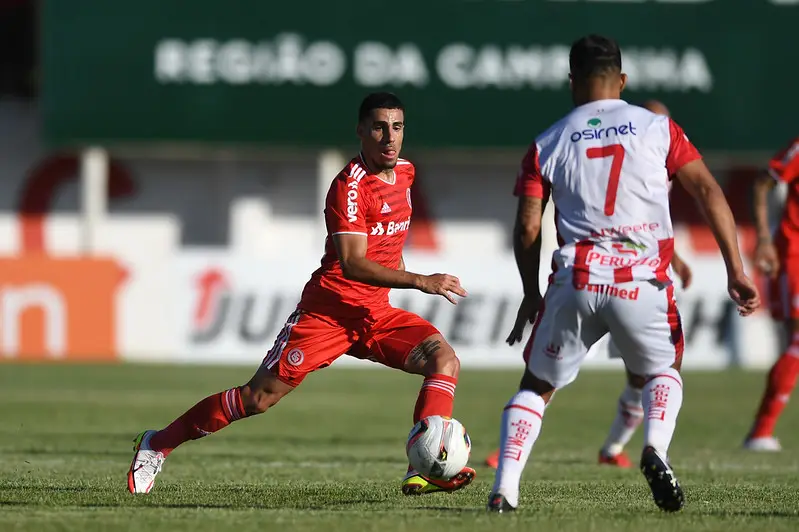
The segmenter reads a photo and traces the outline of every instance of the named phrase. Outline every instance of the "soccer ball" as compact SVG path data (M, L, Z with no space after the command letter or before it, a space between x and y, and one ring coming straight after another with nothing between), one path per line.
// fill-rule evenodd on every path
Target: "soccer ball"
M441 416L430 416L419 421L410 432L406 447L406 452L410 465L419 473L430 478L449 480L459 473L466 465L470 457L471 443L465 428L458 420Z

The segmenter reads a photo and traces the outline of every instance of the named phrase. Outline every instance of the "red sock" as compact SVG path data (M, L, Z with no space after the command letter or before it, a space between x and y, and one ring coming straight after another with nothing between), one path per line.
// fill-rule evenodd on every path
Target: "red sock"
M227 426L231 423L246 416L241 397L239 388L234 388L208 397L199 402L165 428L153 435L149 443L152 449L161 452L166 456L184 442L201 438Z
M772 436L777 421L788 400L789 396L795 385L799 371L799 357L789 354L792 350L797 350L796 346L791 346L788 351L779 358L770 371L768 376L767 385L750 437L768 437Z
M452 416L454 398L457 378L441 374L434 374L425 379L419 393L414 412L414 424L426 417L436 415L448 417Z

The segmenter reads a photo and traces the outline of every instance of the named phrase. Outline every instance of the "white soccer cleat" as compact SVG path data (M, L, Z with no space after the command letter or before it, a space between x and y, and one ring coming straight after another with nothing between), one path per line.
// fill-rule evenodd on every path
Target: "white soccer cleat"
M148 430L139 434L134 440L134 448L135 454L128 473L127 481L129 490L131 494L144 493L148 493L152 490L156 476L161 470L166 457L161 452L157 452L151 449L149 445L150 438L157 432L153 430Z
M781 444L779 442L776 438L772 436L766 437L748 438L744 441L743 448L747 450L759 452L778 452L782 450Z

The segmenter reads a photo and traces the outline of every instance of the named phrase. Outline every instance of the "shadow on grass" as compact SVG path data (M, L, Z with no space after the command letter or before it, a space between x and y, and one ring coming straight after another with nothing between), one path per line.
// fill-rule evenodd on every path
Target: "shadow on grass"
M356 506L381 504L388 501L377 499L332 500L321 505L318 500L303 502L299 501L275 503L271 505L254 503L228 504L193 502L178 503L160 502L138 498L127 498L118 502L107 502L67 503L60 505L14 500L0 500L0 508L27 508L52 509L57 512L66 509L134 509L138 511L145 508L152 509L165 509L245 511L259 510L266 511L304 511L349 512ZM747 518L795 519L799 518L799 510L790 511L784 510L745 510L711 510L689 512L694 516L699 515L718 518ZM422 506L411 508L400 508L389 506L388 510L393 510L401 513L407 511L431 513L444 513L456 515L489 515L483 506L465 507ZM671 517L679 519L683 514L665 514L652 512L652 516ZM66 492L90 491L78 488L64 488L51 490ZM606 517L629 517L629 513L610 512ZM523 516L527 512L523 509L511 515ZM593 517L598 517L604 512L600 512Z
M217 460L275 463L288 464L294 463L301 464L312 464L317 463L322 467L331 464L344 463L351 463L353 459L352 454L326 454L324 458L320 457L314 459L306 460L295 457L287 458L285 454L273 453L265 454L210 452L196 452L195 456L202 459ZM35 466L35 461L31 462L28 457L86 456L86 449L50 449L33 448L8 451L3 454L7 458L17 456L20 462ZM98 457L121 457L128 463L132 455L132 451L126 450L93 450L92 455ZM405 462L392 456L376 456L369 456L366 462L370 463L400 464ZM319 446L320 450L325 447Z
M708 510L706 511L697 511L691 513L706 516L721 518L729 517L738 518L742 517L763 518L799 519L799 510L790 511L782 510Z
M0 501L0 508L4 507L51 508L57 511L76 508L95 509L107 508L112 509L123 509L130 508L139 511L144 508L159 509L202 509L234 511L263 510L277 510L326 511L330 512L341 511L348 511L350 506L377 504L385 501L377 499L360 499L356 500L338 500L332 501L328 504L320 504L316 501L305 504L274 505L258 504L234 504L200 503L155 503L133 504L129 502L110 503L91 503L67 504L56 506L34 502L18 501Z
M456 514L488 514L487 510L482 506L478 507L470 507L466 508L462 507L422 507L414 508L413 511L428 512L440 512Z

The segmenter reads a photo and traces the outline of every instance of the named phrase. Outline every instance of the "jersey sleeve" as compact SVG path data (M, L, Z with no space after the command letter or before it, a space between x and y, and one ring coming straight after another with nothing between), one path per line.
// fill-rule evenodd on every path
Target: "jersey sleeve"
M531 197L543 199L548 197L550 189L550 184L544 177L541 172L537 143L533 143L530 147L522 160L520 169L517 176L514 191L514 195L518 197Z
M677 171L685 165L691 162L702 158L700 153L687 137L681 127L668 117L670 143L666 159L666 168L671 179Z
M365 192L360 186L360 181L364 174L360 174L358 168L341 173L333 182L326 198L325 217L328 232L331 236L337 234L356 234L367 235L365 216L367 200Z
M769 163L769 173L774 179L779 181L790 182L799 176L799 137L789 145L774 156Z

